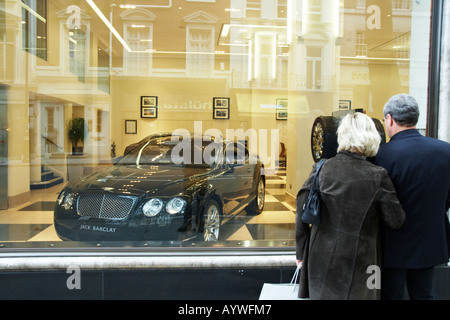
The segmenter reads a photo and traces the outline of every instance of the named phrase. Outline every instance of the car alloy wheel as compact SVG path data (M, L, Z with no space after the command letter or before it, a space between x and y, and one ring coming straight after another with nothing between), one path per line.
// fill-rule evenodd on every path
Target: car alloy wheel
M220 221L220 210L217 202L213 200L209 200L205 207L204 216L204 241L217 241L219 237Z
M259 214L263 210L265 202L265 188L263 179L259 179L257 190L257 204Z
M316 161L316 159L321 159L323 154L324 133L324 129L323 128L322 123L318 122L314 125L312 132L312 149L313 157Z
M337 144L336 125L334 121L333 117L327 116L321 116L315 119L312 129L311 136L311 148L313 160L317 162L324 158L327 159L332 157L336 155L336 151L338 146Z

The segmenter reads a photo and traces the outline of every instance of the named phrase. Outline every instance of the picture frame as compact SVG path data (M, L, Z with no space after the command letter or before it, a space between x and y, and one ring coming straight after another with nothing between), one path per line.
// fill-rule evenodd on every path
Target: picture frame
M229 119L230 117L230 98L226 97L214 97L213 100L213 119Z
M229 104L230 98L224 97L217 97L213 98L213 107L216 108L229 108Z
M288 112L288 99L280 98L281 99L276 99L276 120L287 120Z
M214 111L214 115L213 113L214 119L229 119L229 109L227 108L215 108Z
M287 120L288 114L288 109L277 109L276 112L276 120Z
M276 99L276 109L287 109L288 107L288 99Z
M157 118L158 116L158 108L156 107L141 107L141 118Z
M350 110L351 108L351 100L339 100L339 110Z
M157 107L158 105L158 97L156 96L141 96L141 108L144 107Z
M125 120L125 134L137 134L137 120Z

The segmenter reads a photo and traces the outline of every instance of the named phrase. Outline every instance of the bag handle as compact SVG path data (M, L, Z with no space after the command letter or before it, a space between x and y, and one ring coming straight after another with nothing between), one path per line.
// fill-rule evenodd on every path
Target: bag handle
M290 285L294 285L292 287L292 293L295 289L295 285L297 282L300 270L300 266L299 268L298 265L291 280Z
M311 189L317 190L319 193L319 186L318 182L319 176L319 172L323 165L325 161L325 159L321 159L318 164L317 166L315 175Z

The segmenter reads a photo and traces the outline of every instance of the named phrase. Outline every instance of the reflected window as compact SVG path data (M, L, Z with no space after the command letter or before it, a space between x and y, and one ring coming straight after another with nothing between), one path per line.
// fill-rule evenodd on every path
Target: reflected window
M306 63L306 69L307 73L306 80L306 88L309 90L321 90L322 72L322 48L318 47L308 47L306 50L307 54Z
M363 31L356 31L355 51L355 56L358 57L367 57L367 46L365 32Z
M260 18L261 16L261 0L247 0L246 3L246 17L249 18Z
M124 38L131 51L123 49L124 57L124 75L147 76L151 74L152 68L153 33L153 22L157 16L150 11L143 8L138 8L125 11L119 15L123 22L123 28Z
M287 17L287 9L288 11L287 4L288 0L278 0L277 2L278 18L282 19L286 19Z
M187 62L187 72L189 76L200 77L212 76L214 61L214 57L212 54L214 51L214 43L213 41L214 29L209 27L201 28L190 27L188 30L187 52L189 53L186 58Z
M392 0L392 7L393 9L408 10L411 8L411 1L409 0Z
M86 54L86 33L79 29L70 29L69 32L69 70L78 77L79 82L85 82Z
M47 60L47 0L21 0L22 10L22 23L23 49L42 59Z
M310 22L317 22L321 21L321 15L322 9L321 4L322 6L322 1L320 0L309 0L307 1L306 2L306 8L308 20Z

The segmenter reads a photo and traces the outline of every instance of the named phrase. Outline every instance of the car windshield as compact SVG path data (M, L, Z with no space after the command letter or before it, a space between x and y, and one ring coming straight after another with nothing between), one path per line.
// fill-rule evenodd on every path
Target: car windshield
M122 165L135 165L139 166L144 165L171 165L196 166L210 168L218 162L217 156L223 147L222 143L192 139L188 137L181 140L177 137L174 141L171 136L154 138L137 147L123 157L118 163Z

